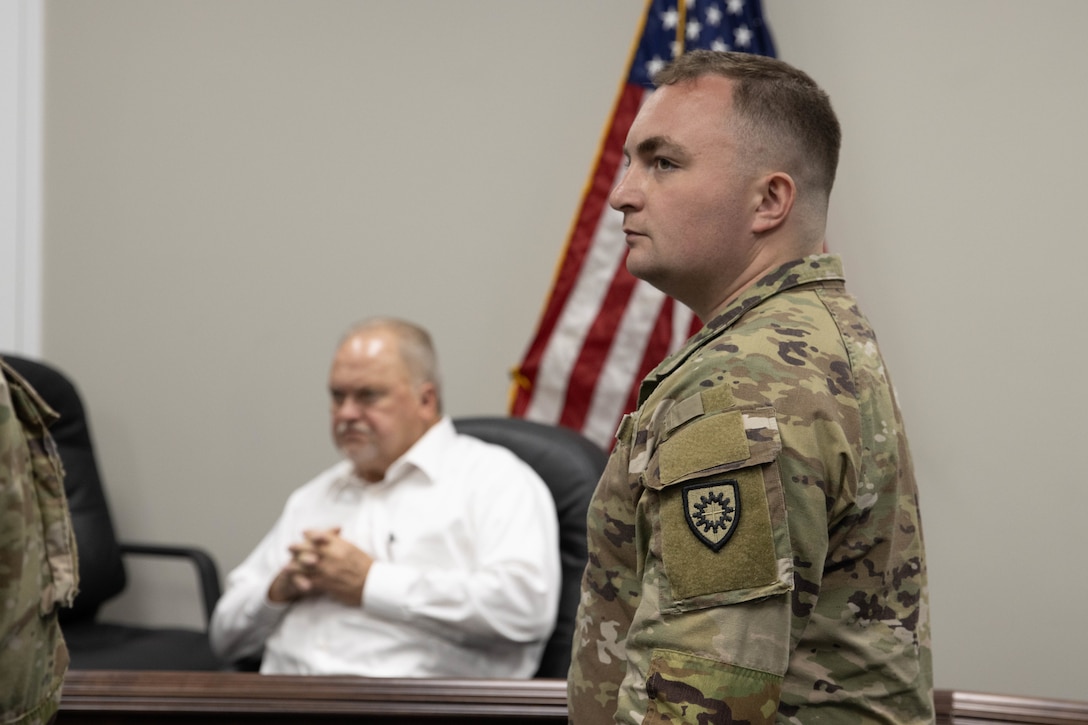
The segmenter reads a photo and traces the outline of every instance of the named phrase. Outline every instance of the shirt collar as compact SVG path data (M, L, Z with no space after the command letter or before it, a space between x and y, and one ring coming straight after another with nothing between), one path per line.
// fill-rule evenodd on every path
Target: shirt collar
M387 470L383 482L394 482L402 478L414 469L420 472L427 480L434 482L438 478L446 451L453 442L457 434L451 419L447 415L433 425L399 458L392 463Z
M428 481L436 481L440 472L440 465L446 450L452 443L457 434L451 419L445 415L430 428L400 457L390 464L383 479L376 482L366 481L357 475L350 460L345 460L341 463L342 469L331 484L331 492L336 495L352 487L387 486L407 476L413 471L417 471Z

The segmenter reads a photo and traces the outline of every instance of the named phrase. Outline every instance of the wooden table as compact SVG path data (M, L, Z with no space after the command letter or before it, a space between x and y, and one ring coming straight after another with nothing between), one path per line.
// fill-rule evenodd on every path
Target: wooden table
M556 680L371 679L341 676L323 677L274 676L232 672L70 671L66 680L57 725L142 725L146 723L194 724L261 723L267 725L353 723L372 725L405 725L410 722L431 725L464 725L483 722L487 725L565 723L567 719L565 681ZM1063 725L1088 722L1088 702L942 690L936 693L938 723L952 725L1006 724Z

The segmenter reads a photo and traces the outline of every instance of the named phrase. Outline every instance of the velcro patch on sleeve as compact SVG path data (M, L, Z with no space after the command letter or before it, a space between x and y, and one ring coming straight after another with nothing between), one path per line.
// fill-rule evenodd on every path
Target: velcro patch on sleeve
M743 602L784 592L792 588L792 560L782 486L776 459L782 447L774 408L766 407L743 410L730 410L693 418L671 431L655 452L656 458L650 464L642 484L660 495L656 500L661 562L671 591L672 604L665 607L685 610Z
M748 459L750 454L742 412L734 410L700 418L673 433L669 440L661 444L659 459L661 485L665 486L697 472Z
M779 589L779 572L767 495L761 466L732 471L720 476L668 487L661 491L660 508L663 566L670 584L673 600L680 601L711 595L720 595L719 604L733 603L769 594Z
M669 411L665 421L665 430L670 431L699 416L715 414L733 408L736 403L729 385L718 385L701 391L675 403Z

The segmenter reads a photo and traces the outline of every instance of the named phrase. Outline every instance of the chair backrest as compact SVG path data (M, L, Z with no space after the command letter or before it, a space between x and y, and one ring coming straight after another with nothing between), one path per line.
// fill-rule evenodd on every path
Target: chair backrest
M546 646L536 677L567 678L582 575L587 561L586 518L590 499L607 462L607 456L603 450L576 431L521 419L497 417L456 418L453 423L459 432L508 448L533 468L549 487L554 498L558 516L562 573L560 601L556 627Z
M118 542L103 489L93 449L88 422L80 396L75 386L67 376L50 365L16 356L3 354L4 360L30 383L40 395L60 416L50 429L65 471L64 483L76 540L79 565L79 592L72 608L59 611L62 623L95 619L99 606L119 594L126 587L126 575Z

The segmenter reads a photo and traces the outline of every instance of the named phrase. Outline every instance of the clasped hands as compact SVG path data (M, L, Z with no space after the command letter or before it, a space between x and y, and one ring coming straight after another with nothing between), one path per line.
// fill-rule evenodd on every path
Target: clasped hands
M292 558L276 576L269 588L268 599L274 602L292 602L307 596L325 595L344 604L357 607L361 602L363 589L373 558L350 542L340 537L340 527L330 529L304 532L302 541L289 547Z

